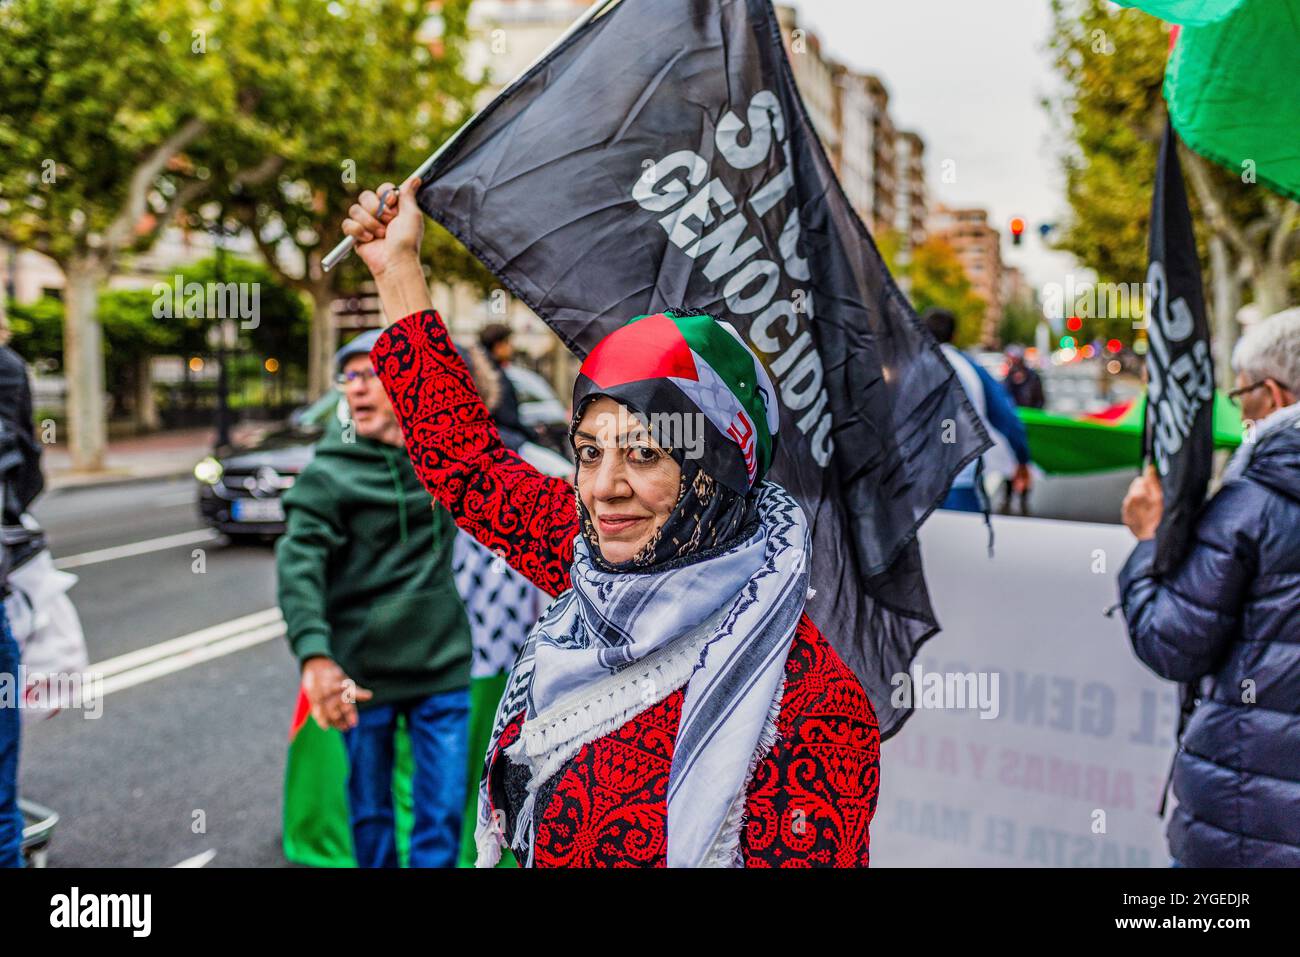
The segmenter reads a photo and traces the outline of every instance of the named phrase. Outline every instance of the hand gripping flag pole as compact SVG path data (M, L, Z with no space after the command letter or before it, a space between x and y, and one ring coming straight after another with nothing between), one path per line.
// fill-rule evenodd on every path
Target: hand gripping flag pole
M580 16L552 43L505 87L494 100L508 95L522 78L579 30L609 9L618 4L622 0L595 0L587 10ZM481 109L468 119L432 154L406 179L419 178L424 181L437 161L475 121L482 112ZM344 259L353 249L356 241L349 236L340 241L322 260L322 269L327 272ZM387 208L390 197L396 195L395 191L386 191L380 198L380 214Z

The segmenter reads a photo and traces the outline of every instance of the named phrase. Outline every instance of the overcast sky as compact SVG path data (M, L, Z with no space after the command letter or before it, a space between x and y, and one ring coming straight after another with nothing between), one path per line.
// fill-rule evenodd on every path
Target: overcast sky
M1049 0L1000 0L996 3L944 0L788 0L797 9L799 25L819 35L825 53L852 68L881 76L890 94L890 113L898 128L917 130L925 140L927 185L931 202L987 207L991 223L1003 231L1003 260L1022 268L1033 285L1063 281L1074 259L1048 250L1036 233L1039 223L1059 220L1067 210L1052 123L1039 101L1057 87L1046 49L1050 20ZM1005 226L1013 215L1023 215L1029 224L1022 246L1013 248ZM940 180L945 158L955 160L956 183L945 183Z

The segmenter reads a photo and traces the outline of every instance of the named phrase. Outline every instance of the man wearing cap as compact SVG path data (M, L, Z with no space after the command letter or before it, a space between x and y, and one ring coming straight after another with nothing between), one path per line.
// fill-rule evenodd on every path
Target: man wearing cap
M302 665L302 684L318 724L342 731L349 758L348 794L355 857L361 867L397 867L392 788L395 731L399 717L405 717L414 763L410 864L414 867L451 867L455 862L466 791L468 693L471 655L470 627L450 569L455 526L444 508L435 506L413 471L392 406L372 367L369 352L379 334L374 330L347 343L336 355L337 377L351 416L345 425L332 418L311 462L285 497L287 531L276 547L279 599L292 649Z

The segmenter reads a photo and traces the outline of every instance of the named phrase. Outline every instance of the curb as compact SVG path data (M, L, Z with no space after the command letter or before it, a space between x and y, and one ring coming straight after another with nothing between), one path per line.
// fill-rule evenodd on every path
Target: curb
M43 492L47 495L144 483L156 481L175 480L193 476L192 467L145 474L125 474L98 476L91 476L66 479L58 475L47 477Z

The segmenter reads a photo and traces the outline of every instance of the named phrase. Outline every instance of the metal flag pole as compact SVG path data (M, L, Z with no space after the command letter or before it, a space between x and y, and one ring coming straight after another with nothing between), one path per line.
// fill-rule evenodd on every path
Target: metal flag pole
M581 28L621 0L594 0L585 12L573 22L570 26L507 85L491 102L495 102L510 93L523 77ZM417 177L424 180L442 154L450 148L483 111L479 110L468 119L431 155L406 179ZM322 260L322 269L327 272L344 259L353 249L356 241L349 235L338 243ZM396 195L393 191L380 197L381 213L386 209L391 195Z

